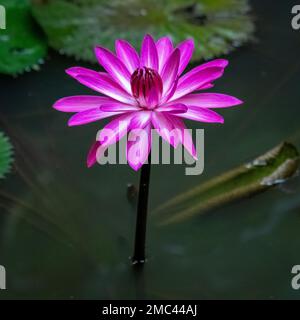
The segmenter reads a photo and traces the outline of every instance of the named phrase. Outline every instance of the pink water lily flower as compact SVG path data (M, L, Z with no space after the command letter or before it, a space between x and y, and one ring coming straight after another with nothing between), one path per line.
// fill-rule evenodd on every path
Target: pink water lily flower
M88 168L96 163L98 149L104 150L130 132L135 129L143 129L151 136L151 129L155 129L165 140L175 147L181 143L196 160L196 152L191 135L182 134L186 129L183 119L189 119L202 122L217 123L224 123L223 117L210 109L234 106L243 103L238 99L229 95L214 93L192 93L213 87L213 81L221 77L228 62L223 59L217 59L201 65L182 75L192 56L194 48L194 43L192 39L187 39L174 48L170 37L162 37L156 43L150 35L146 35L143 41L140 54L125 40L116 40L116 54L98 45L95 50L97 59L106 72L100 72L81 67L74 67L66 70L67 74L75 78L78 82L103 95L96 95L72 96L61 99L55 103L54 108L61 111L77 113L69 119L68 126L75 126L85 124L113 116L113 120L106 125L103 129L111 129L113 137L103 142L96 141L88 154L87 162ZM129 165L137 171L147 159L151 148L151 139L138 139L134 147L139 149L139 160L136 159L136 153L130 153L127 148L127 158ZM176 129L177 135L169 134ZM122 121L122 125L118 124Z

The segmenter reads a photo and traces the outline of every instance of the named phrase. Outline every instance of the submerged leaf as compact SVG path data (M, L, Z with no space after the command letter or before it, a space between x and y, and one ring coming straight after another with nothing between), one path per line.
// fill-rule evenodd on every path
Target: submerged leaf
M193 37L197 43L193 58L198 60L202 58L208 59L228 52L244 43L251 35L254 29L253 24L248 13L249 9L247 0L195 0L191 1L183 0L164 0L160 1L152 0L112 0L108 1L102 0L57 0L47 1L35 0L34 14L48 36L51 46L63 53L74 56L79 59L95 62L92 48L98 44L114 49L115 38L125 38L131 43L138 48L145 33L150 33L156 38L168 35L172 37L175 43L182 41L187 38Z
M47 51L47 47L46 43L41 35L37 33L31 14L28 0L3 0L0 4L4 6L6 13L6 29L0 31L0 73L15 75L33 69L38 70L41 63L42 63Z
M2 132L0 132L0 179L4 177L6 173L8 173L9 172L12 161L12 147L7 137L6 138Z
M161 224L166 224L180 221L195 215L206 212L211 209L222 206L227 203L253 195L264 191L275 185L281 184L296 173L299 167L299 154L296 148L291 144L285 142L259 157L250 163L241 166L212 179L203 184L175 197L158 208L155 212L162 214L161 220Z

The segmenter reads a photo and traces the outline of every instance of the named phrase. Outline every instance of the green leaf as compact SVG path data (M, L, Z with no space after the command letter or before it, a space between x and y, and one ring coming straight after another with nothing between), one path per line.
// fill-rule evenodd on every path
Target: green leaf
M299 167L299 154L296 148L292 144L284 142L270 151L251 162L234 169L212 179L184 193L179 195L162 205L153 212L157 214L160 213L160 224L166 224L181 221L194 215L203 213L226 204L267 190L273 186L284 183L289 178L295 174Z
M12 146L9 141L7 137L1 132L0 133L0 179L2 178L9 172L12 161Z
M36 18L49 38L50 45L64 54L75 56L76 58L94 62L95 58L92 50L95 45L100 44L113 50L115 38L124 38L131 42L138 49L144 34L150 33L156 38L168 35L172 37L175 43L182 41L187 38L193 37L197 43L193 59L207 59L227 53L247 41L253 32L254 27L248 12L249 8L246 0L163 0L159 1L153 0L112 0L108 1L100 0L58 0L46 1L36 0L33 11Z
M41 63L42 63L47 51L47 45L43 36L39 34L32 18L29 3L27 0L3 0L0 4L4 6L6 13L6 29L0 31L0 73L16 75L32 69L38 70Z

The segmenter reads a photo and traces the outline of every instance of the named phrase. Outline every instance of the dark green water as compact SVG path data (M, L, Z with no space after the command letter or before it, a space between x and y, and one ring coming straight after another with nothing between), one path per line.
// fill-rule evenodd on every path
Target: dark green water
M126 198L127 183L138 183L139 175L127 166L96 166L88 171L85 166L86 153L97 132L105 122L74 128L67 128L68 115L52 110L51 105L60 97L90 92L64 74L64 69L80 63L51 52L48 59L40 72L34 72L18 78L0 77L1 103L1 119L7 134L11 136L16 150L16 169L0 185L0 189L15 199L8 201L1 200L0 229L0 262L7 270L7 291L0 291L0 298L143 298L183 298L206 299L214 298L265 299L300 298L300 292L291 288L291 267L300 263L300 184L298 176L283 188L277 188L255 197L173 226L161 227L150 217L148 232L148 261L143 274L138 280L129 263L135 224L135 211ZM300 149L300 89L300 31L293 31L290 25L292 1L257 1L252 1L256 30L256 41L230 55L230 64L223 78L218 81L214 90L235 95L246 102L243 106L220 111L225 117L225 125L206 125L188 122L189 128L205 128L205 170L202 176L185 176L183 166L153 166L150 205L154 208L171 197L239 164L247 161L285 140L290 140Z

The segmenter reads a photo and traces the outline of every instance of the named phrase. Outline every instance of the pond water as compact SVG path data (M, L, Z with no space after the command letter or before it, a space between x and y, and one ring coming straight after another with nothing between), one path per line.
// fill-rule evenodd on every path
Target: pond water
M300 43L299 32L291 29L291 8L294 1L251 1L256 26L255 41L229 55L230 64L223 78L218 81L214 90L234 95L245 101L243 106L221 111L225 118L225 125L188 123L189 128L205 128L205 170L201 176L185 176L183 165L154 165L152 171L150 197L150 214L147 243L148 261L142 274L136 274L130 264L135 223L135 210L126 197L128 183L138 184L139 175L126 165L96 166L88 170L85 166L86 153L97 132L106 121L69 129L66 124L69 115L52 110L51 106L59 97L91 93L63 73L65 68L82 64L51 51L40 72L29 73L15 79L1 76L1 126L11 138L15 147L16 166L6 180L1 181L0 190L11 198L1 197L0 232L0 264L7 268L7 291L0 291L0 298L131 299L135 298L252 299L300 299L300 292L291 288L291 267L300 263L300 183L297 177L284 186L177 224L161 227L151 215L151 210L171 197L237 165L248 161L285 140L291 141L300 149L299 108L300 96Z

